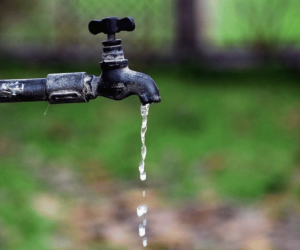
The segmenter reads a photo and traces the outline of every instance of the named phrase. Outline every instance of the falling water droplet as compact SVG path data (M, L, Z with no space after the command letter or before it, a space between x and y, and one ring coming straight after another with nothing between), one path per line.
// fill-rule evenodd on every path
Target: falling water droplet
M147 206L145 205L140 205L139 207L138 205L137 212L138 217L140 217L147 213Z
M143 197L145 197L146 192L144 190L143 193Z
M141 237L145 236L146 232L145 226L142 224L140 224L139 227L139 234Z
M143 225L146 226L147 224L147 220L145 218L143 221Z
M146 247L147 245L147 238L145 236L143 239L143 246Z
M147 180L146 179L146 172L144 172L140 174L140 179L143 181Z

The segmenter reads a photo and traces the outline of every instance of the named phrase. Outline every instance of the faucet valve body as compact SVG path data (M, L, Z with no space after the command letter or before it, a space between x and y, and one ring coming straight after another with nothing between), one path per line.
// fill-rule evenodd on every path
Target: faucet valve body
M104 44L102 57L103 61L100 62L101 68L103 71L106 67L107 68L125 67L128 66L128 60L124 58L124 54L122 46L122 42L120 38L116 40L110 41L102 41L103 46Z

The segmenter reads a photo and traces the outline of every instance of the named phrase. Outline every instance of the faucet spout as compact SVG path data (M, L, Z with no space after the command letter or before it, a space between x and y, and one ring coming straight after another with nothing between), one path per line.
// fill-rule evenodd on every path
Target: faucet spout
M117 100L121 100L129 96L134 95L138 95L141 103L144 105L146 104L157 103L161 101L158 89L153 79L149 76L145 74L131 70L126 66L124 67L113 68L109 68L103 67L101 75L98 82L97 95L103 96L112 99Z
M89 29L91 33L95 35L99 33L103 33L107 35L107 40L102 42L103 46L103 52L102 57L103 61L100 62L102 72L98 80L96 87L96 95L104 96L105 97L116 100L121 100L131 95L139 95L140 101L143 105L147 104L160 102L161 100L157 86L151 77L142 73L130 70L128 66L128 61L124 56L122 45L122 41L119 39L115 39L115 33L122 31L132 31L135 29L135 25L134 21L131 17L127 17L120 19L116 17L109 17L99 20L94 20L89 23Z

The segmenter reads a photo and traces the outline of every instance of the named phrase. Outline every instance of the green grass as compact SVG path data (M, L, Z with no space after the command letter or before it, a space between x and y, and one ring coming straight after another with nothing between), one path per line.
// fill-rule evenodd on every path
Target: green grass
M40 191L36 180L30 176L30 172L26 168L22 169L22 162L17 163L13 160L4 160L1 156L1 162L0 187L1 191L0 202L0 218L2 230L1 241L1 248L6 249L18 250L43 249L50 249L46 244L49 235L52 231L52 223L34 212L31 205L32 195Z
M151 75L158 84L163 102L151 106L148 121L148 129L146 137L148 152L146 160L147 185L157 188L166 194L170 200L193 199L211 190L222 198L233 198L241 200L255 200L271 193L295 192L299 193L300 187L296 185L295 190L290 190L290 182L299 165L300 113L300 90L297 74L278 69L252 70L234 73L226 72L210 72L197 67L186 68L170 67L145 68L144 72ZM141 120L138 97L134 96L120 102L99 98L86 104L51 105L45 117L44 113L48 105L46 102L1 104L0 145L1 152L0 165L0 188L7 191L12 200L4 199L0 206L0 221L13 230L19 230L19 234L25 237L29 227L33 238L48 235L50 231L47 222L40 218L35 222L36 215L31 211L29 201L31 196L46 187L32 176L32 169L37 159L63 167L72 167L84 177L90 177L99 170L107 172L110 178L139 184L138 164L140 160L140 132ZM86 70L97 75L97 69L84 66L72 67L44 66L46 67L11 65L7 64L6 69L0 72L0 79L9 78L45 77L48 73ZM16 204L22 204L20 214ZM28 224L21 222L24 217L28 220ZM45 167L40 164L39 169Z

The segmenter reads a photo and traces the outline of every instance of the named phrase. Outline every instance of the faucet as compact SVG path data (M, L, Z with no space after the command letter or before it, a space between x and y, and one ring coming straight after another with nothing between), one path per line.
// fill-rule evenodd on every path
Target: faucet
M103 46L102 60L100 64L102 72L99 77L81 72L70 73L50 74L46 78L30 79L0 80L0 102L16 102L39 101L48 101L52 104L71 103L87 102L91 99L95 99L97 95L116 100L121 100L131 95L138 95L140 100L143 105L160 102L161 100L157 86L151 77L145 74L128 69L128 60L124 58L121 39L116 39L115 34L121 31L132 31L136 28L133 18L127 17L121 19L116 17L108 17L100 20L92 20L89 24L89 31L95 35L102 33L107 34L107 40L102 42Z

